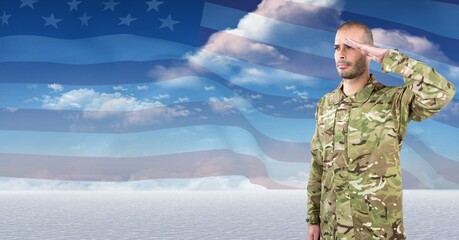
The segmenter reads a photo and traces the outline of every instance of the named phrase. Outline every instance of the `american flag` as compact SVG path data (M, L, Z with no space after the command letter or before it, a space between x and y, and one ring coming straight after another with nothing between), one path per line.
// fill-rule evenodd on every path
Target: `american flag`
M69 181L86 186L99 182L124 183L146 183L146 189L161 181L173 184L207 178L229 187L260 186L267 188L302 188L306 186L310 157L308 144L314 129L314 112L316 103L321 96L337 87L340 80L336 72L333 57L334 32L343 21L352 20L364 22L372 28L377 45L399 49L410 56L428 63L458 86L459 68L459 33L454 26L459 20L459 5L454 1L386 1L369 3L357 0L338 1L290 0L149 0L0 0L0 179L2 188L20 180L31 186L39 181L65 183ZM421 123L411 123L401 156L405 188L459 188L459 152L459 102L457 96L438 116ZM378 80L388 85L402 85L402 79L395 75L382 73L380 66L373 64L371 70ZM227 180L218 182L219 177Z

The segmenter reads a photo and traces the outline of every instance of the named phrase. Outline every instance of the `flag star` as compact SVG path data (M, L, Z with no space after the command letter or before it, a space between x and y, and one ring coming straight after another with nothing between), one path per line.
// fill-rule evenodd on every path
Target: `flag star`
M148 6L148 8L147 12L148 12L152 9L154 9L157 13L158 11L158 6L165 2L163 2L155 0L150 0L152 1L147 2L149 1L145 2Z
M21 7L28 6L32 8L33 10L34 6L32 5L38 2L38 0L19 0L22 2L20 7L23 8Z
M159 19L162 23L160 27L160 29L166 27L168 27L171 31L175 31L174 30L173 28L175 24L180 23L180 21L173 20L171 16L171 14L169 14L167 18L163 19Z
M79 17L79 19L80 19L82 23L81 25L82 27L84 26L88 26L88 20L92 18L92 16L87 16L86 11L85 11L83 16Z
M53 26L56 28L57 28L57 23L63 20L61 19L56 19L54 16L54 14L51 14L50 17L43 17L42 15L42 18L46 21L44 26L52 25Z
M119 17L121 18L119 18L121 22L117 25L127 24L125 25L130 26L130 24L131 22L136 20L136 18L131 18L130 13L124 18Z
M11 15L7 15L5 11L4 11L2 16L0 18L2 22L2 26L6 24L7 26L8 24L8 18L12 16Z
M114 0L110 0L109 2L103 2L103 3L105 6L103 10L110 9L113 11L115 11L115 8L114 10L115 6L116 6L121 3L117 2L114 2Z
M67 3L70 7L70 13L73 9L74 10L78 11L78 5L82 2L80 1L72 0L71 2L67 2Z

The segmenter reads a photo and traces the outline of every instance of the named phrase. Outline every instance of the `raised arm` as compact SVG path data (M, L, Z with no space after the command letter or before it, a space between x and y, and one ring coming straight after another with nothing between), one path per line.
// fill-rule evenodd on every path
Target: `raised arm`
M397 50L390 50L367 44L358 43L350 39L346 39L346 44L361 51L361 52L370 57L375 61L381 63L383 72L392 72L403 76L405 86L410 90L405 92L404 100L407 101L402 104L409 106L407 110L410 120L420 121L428 118L439 112L445 106L451 101L455 93L455 88L451 82L447 80L433 68L420 61L410 58Z

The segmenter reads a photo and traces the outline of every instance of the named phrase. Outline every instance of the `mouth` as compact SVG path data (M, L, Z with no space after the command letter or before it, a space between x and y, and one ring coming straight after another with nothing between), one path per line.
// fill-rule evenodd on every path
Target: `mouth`
M336 66L338 67L336 68L342 69L346 68L350 66L350 64L342 62L338 62Z

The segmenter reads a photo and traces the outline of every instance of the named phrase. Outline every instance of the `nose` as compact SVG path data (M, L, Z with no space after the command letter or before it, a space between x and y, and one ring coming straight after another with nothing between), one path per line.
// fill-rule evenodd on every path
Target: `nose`
M342 47L336 50L336 57L339 59L346 59L346 52L344 47Z

